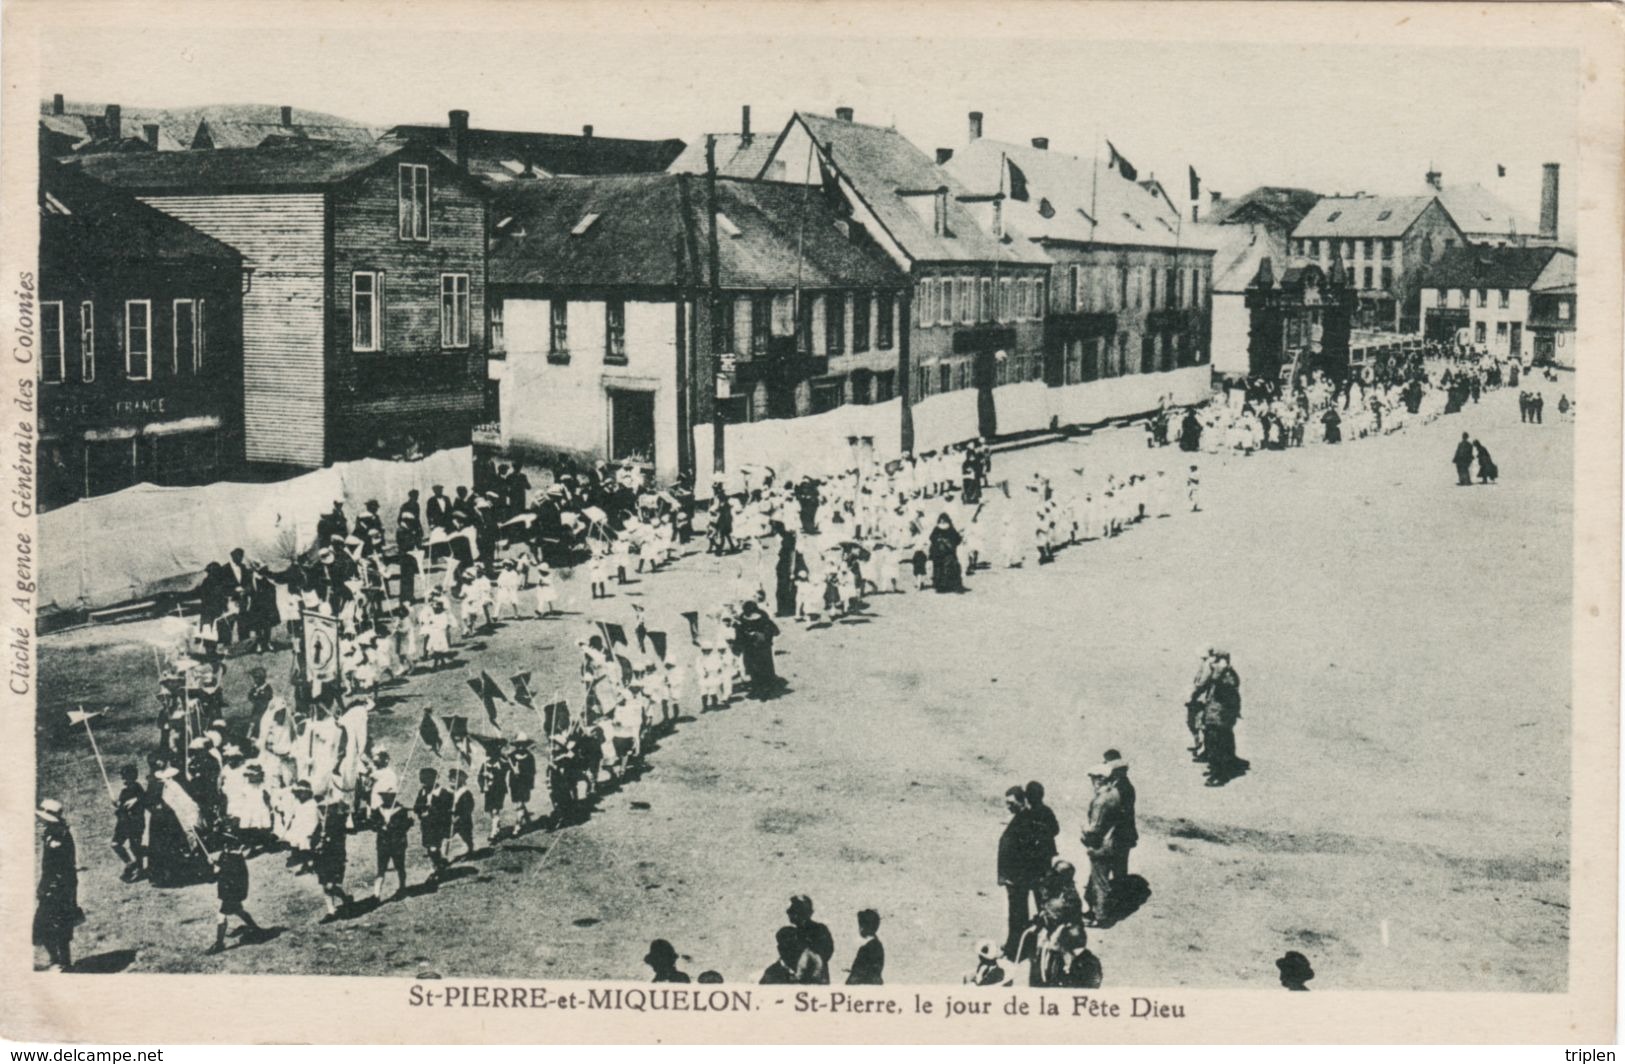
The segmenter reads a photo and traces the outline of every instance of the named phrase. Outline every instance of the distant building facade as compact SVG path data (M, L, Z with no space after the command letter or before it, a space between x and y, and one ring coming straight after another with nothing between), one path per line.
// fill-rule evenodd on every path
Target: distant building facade
M1047 138L1035 138L1029 146L976 136L947 160L944 168L976 192L1000 194L1004 227L1040 246L1050 261L1044 317L1046 342L1043 379L1054 386L1084 383L1106 377L1163 372L1208 363L1210 354L1210 291L1214 250L1194 240L1198 226L1184 222L1158 183L1129 180L1114 169L1097 170L1093 161L1050 149ZM981 115L971 118L970 131L981 134Z
M486 184L496 186L555 176L583 176L663 172L685 149L683 140L645 140L596 136L593 125L584 126L580 135L473 128L467 110L450 110L447 125L397 125L384 132L382 140L398 145L413 142L426 144Z
M42 162L39 191L41 225L38 292L40 510L145 482L167 485L206 483L231 473L242 463L242 257L235 249L117 190L48 160Z
M1443 341L1455 340L1463 334L1472 347L1500 358L1573 363L1575 254L1557 247L1475 246L1450 252L1423 274L1420 299L1427 337Z
M1215 248L1211 294L1211 348L1214 373L1231 377L1245 377L1252 373L1249 349L1251 324L1246 295L1265 259L1282 266L1288 262L1291 233L1321 196L1312 190L1277 186L1261 186L1236 199L1225 199L1215 192L1196 241Z
M258 148L95 157L82 163L85 172L238 249L248 272L243 300L244 442L248 462L310 469L359 457L400 457L468 443L484 396L487 192L437 151L420 145L302 143Z
M694 452L695 425L799 417L850 403L884 402L898 392L897 360L908 292L904 276L861 228L841 219L826 200L797 185L724 178L716 180L714 205L707 180L688 173L555 179L514 185L497 194L491 260L494 372L500 379L501 445L514 456L644 462L661 482L709 476L714 455Z
M1380 197L1361 195L1352 197L1325 197L1318 201L1292 232L1290 251L1294 263L1313 263L1327 274L1338 259L1348 271L1349 285L1357 295L1355 328L1413 333L1421 330L1419 295L1421 274L1438 257L1467 243L1465 235L1436 196Z
M1005 383L1043 379L1050 259L1034 242L1005 233L1001 222L1002 196L970 190L894 129L858 123L850 108L838 108L835 118L797 112L778 137L764 172L782 172L788 181L812 181L854 222L861 225L912 281L912 310L899 353L899 377L905 410L930 396L966 388L978 391L978 430L984 437L998 434L994 389ZM905 412L903 447L912 450L912 428Z
M1263 259L1245 298L1250 320L1248 375L1279 381L1285 373L1297 375L1316 370L1338 381L1349 376L1354 289L1347 283L1347 274L1340 260L1328 272L1311 263L1289 267L1278 278L1269 259Z

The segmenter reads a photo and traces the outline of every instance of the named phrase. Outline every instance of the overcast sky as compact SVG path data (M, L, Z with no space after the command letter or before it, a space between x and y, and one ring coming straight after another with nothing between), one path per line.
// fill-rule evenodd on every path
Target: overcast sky
M1196 166L1207 188L1235 195L1260 184L1294 185L1332 192L1416 193L1431 163L1451 183L1479 180L1532 220L1538 215L1540 163L1559 161L1567 178L1576 173L1579 66L1572 51L1404 48L1381 45L1220 44L1077 41L1015 19L1014 36L931 37L931 17L902 20L918 37L870 25L819 25L820 34L583 32L532 7L524 30L460 21L433 32L391 32L388 19L319 34L274 26L246 35L201 28L142 32L124 26L47 34L41 59L50 81L40 90L137 108L243 102L296 105L379 125L444 119L448 108L467 108L476 127L572 132L591 122L602 135L683 138L737 128L740 104L752 104L755 129L775 133L794 107L829 114L838 105L854 106L859 120L895 126L925 150L964 143L967 111L985 111L987 135L1014 141L1048 135L1054 148L1088 156L1097 135L1110 138L1144 175L1154 171L1181 198L1186 163ZM1574 195L1563 196L1564 229L1572 227Z

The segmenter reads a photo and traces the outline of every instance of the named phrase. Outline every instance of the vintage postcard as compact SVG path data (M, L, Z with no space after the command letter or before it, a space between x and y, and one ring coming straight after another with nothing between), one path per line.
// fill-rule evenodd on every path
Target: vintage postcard
M1282 1042L1587 1042L1614 1038L1619 680L1622 28L1618 6L1574 4L1134 3L238 3L9 0L4 7L3 635L0 1034L45 1042Z

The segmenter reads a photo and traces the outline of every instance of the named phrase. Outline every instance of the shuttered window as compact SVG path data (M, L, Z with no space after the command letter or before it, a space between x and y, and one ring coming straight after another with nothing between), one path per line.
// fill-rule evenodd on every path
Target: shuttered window
M883 293L878 296L877 321L877 347L881 350L890 350L893 345L894 299L890 293Z
M469 346L469 329L470 307L469 274L442 274L440 311L441 341L442 348L465 348Z
M41 372L45 383L59 383L66 379L66 363L63 330L63 304L59 302L44 302L40 304L41 310L40 322L41 330Z
M195 372L200 364L198 326L195 301L187 299L176 299L173 303L172 371L178 376L184 366Z
M92 382L95 378L95 335L93 302L85 301L80 304L80 338L81 376L83 381Z
M872 294L868 292L858 292L853 295L852 332L852 353L865 353L871 349L871 306Z
M569 358L568 333L568 302L563 299L552 299L550 303L550 334L549 361L567 362Z
M151 300L132 300L125 303L125 338L126 376L132 380L150 380L152 371L151 358Z
M352 274L352 350L359 352L377 352L383 349L382 332L383 274L371 271L360 271Z
M627 363L625 305L623 300L610 300L606 302L605 359L606 363L623 365Z
M421 240L429 240L430 182L428 165L418 164L400 164L399 169L399 235L401 240Z

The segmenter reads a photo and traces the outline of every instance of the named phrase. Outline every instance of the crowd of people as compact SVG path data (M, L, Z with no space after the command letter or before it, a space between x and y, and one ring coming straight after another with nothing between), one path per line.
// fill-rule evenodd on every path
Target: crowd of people
M452 864L479 852L476 823L485 815L485 846L539 827L576 823L604 789L635 778L654 742L675 728L686 704L708 713L744 694L769 699L785 690L774 660L780 620L824 628L877 595L962 592L988 571L1046 566L1066 547L1122 535L1137 523L1200 509L1198 466L1180 483L1161 470L994 481L992 451L979 440L928 454L784 478L769 468L744 468L733 485L715 484L703 512L686 486L654 492L630 463L559 476L538 491L520 466L481 462L472 488L408 493L390 538L374 500L352 521L338 502L320 520L316 546L302 563L275 572L238 551L206 571L197 631L163 663L157 730L143 785L137 764L121 766L113 843L127 878L167 886L214 879L220 903L215 950L224 948L229 916L257 934L247 909L249 858L276 851L318 884L326 920L355 915L406 890L410 831L416 827L433 890ZM452 664L459 645L506 619L560 617L560 567L575 566L597 603L636 574L660 574L702 532L708 553L737 560L734 578L711 609L692 611L687 641L649 630L640 611L627 626L595 624L579 639L581 691L577 704L537 710L542 757L526 734L476 736L463 717L426 718L401 769L368 730L380 686ZM1010 921L996 958L978 955L977 984L1002 983L1023 963L1034 985L1098 986L1099 963L1087 949L1087 929L1117 919L1135 837L1133 789L1117 751L1106 752L1082 838L1091 873L1081 894L1054 843L1060 829L1038 783L1011 790L998 876L1008 895ZM1282 388L1253 381L1242 400L1180 411L1168 402L1152 418L1147 442L1207 452L1301 446L1305 424L1318 421L1329 444L1350 424L1355 438L1438 417L1502 380L1485 365L1458 363L1436 378L1419 359L1390 365L1340 388L1313 374ZM1226 653L1207 652L1187 706L1193 753L1217 787L1245 770L1233 735L1240 716L1239 681ZM222 683L232 649L263 653L285 633L294 660L282 693L254 665L246 715L226 712ZM330 620L338 638L335 676L312 683L302 658L307 614ZM776 970L790 982L826 981L830 955L782 933ZM371 833L376 863L371 896L355 899L344 891L349 847L357 833ZM418 752L450 739L455 768L421 767L410 807L402 787ZM860 928L879 953L877 916L860 916ZM68 906L46 906L42 879L41 911L56 928ZM657 941L649 953L668 973L676 967ZM69 955L59 935L45 933L53 959ZM1481 479L1494 464L1477 444Z

